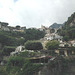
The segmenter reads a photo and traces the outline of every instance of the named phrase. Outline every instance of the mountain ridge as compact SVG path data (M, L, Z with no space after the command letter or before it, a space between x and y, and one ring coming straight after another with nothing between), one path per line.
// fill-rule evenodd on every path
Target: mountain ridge
M64 24L53 23L53 24L48 27L54 29L55 28L59 28L63 26Z

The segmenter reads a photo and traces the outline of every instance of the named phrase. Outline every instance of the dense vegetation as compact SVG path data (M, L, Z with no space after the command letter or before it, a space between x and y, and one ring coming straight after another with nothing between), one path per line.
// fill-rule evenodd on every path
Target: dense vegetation
M58 33L64 37L63 40L67 41L71 39L75 39L75 13L73 13L68 19L66 23L65 21L65 24L62 29L60 29L59 28Z
M13 46L20 45L24 44L27 40L38 40L44 37L45 33L44 31L41 31L37 29L32 28L34 29L27 29L23 32L19 32L5 31L0 31L0 42L2 45L3 46Z
M45 36L45 32L43 31L41 31L37 29L32 28L34 29L27 29L25 32L25 36L24 36L26 41L29 40L39 40L39 39L44 37Z
M0 42L3 46L7 45L8 46L12 45L11 46L16 44L16 40L13 36L9 35L9 33L8 32L0 31Z
M34 64L29 61L29 60L22 57L16 56L12 56L14 57L10 57L8 61L6 66L6 70L8 75L32 75L36 72L39 71L39 70L41 66L41 64Z

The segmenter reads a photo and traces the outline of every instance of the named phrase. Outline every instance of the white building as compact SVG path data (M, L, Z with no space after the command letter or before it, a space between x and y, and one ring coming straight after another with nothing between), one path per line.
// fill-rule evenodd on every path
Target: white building
M75 40L70 41L68 42L70 45L75 47Z
M56 40L61 41L63 37L58 35L59 34L52 34L48 37L45 38L48 40Z
M0 22L0 29L6 31L10 31L9 26L8 28L8 23L2 22Z

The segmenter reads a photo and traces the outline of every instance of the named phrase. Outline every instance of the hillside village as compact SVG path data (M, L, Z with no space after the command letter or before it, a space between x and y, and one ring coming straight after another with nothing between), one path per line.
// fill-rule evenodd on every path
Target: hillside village
M68 46L68 47L72 47L71 46L75 47L75 40L72 40L67 42L63 41L63 36L58 35L57 31L60 29L62 29L61 25L59 28L54 28L54 32L52 33L50 32L52 28L43 26L42 24L40 29L39 27L38 29L41 31L45 31L46 34L45 34L44 38L39 39L44 42L43 43L47 41L55 40L59 41L60 44L58 45L61 47L65 47L66 43ZM8 26L8 23L4 22L0 22L0 31L8 31L17 32L15 31L20 32L24 32L25 31L26 27L20 27L19 25L15 27ZM73 20L73 23L70 23L70 26L74 25L75 20L74 22ZM22 47L21 49L18 49L18 51L22 51ZM34 28L35 29L37 30L37 28ZM33 29L32 27L31 29Z
M50 31L51 29L42 25L41 24L41 28L38 29L41 31L45 30L46 35L45 36L45 37L40 40L58 40L60 42L60 46L64 47L66 43L67 44L70 46L73 45L71 46L75 46L75 41L74 40L67 42L67 43L62 41L63 36L58 35L57 30L61 28L56 29L58 28L56 28L54 33L50 33ZM14 27L8 26L8 23L2 22L0 22L0 30L7 31L12 31L25 32L23 31L27 28L26 27L22 27L18 26ZM74 23L70 23L70 26L74 25L72 24ZM74 22L74 21L73 20L73 22Z
M9 24L5 22L0 22L0 66L2 66L6 68L3 71L7 72L7 74L12 75L11 73L14 73L14 75L18 75L20 72L20 75L23 75L23 73L28 73L25 75L30 75L31 72L32 74L33 75L42 75L44 73L44 69L47 75L50 75L48 74L47 74L48 72L52 74L53 75L55 75L56 72L56 75L60 75L62 71L63 68L63 71L66 64L66 66L70 64L70 61L68 60L74 61L75 57L75 16L74 18L75 13L67 20L69 21L65 22L64 26L60 26L59 28L54 28L46 27L42 25L41 24L41 28L30 28L26 29L26 27L22 27L18 25L15 27L13 27L9 26ZM41 65L41 67L43 66L42 70L39 69ZM59 72L56 70L59 69ZM37 74L35 73L36 71L37 73ZM52 69L52 73L51 71ZM16 74L15 72L16 70ZM26 67L27 66L29 67Z

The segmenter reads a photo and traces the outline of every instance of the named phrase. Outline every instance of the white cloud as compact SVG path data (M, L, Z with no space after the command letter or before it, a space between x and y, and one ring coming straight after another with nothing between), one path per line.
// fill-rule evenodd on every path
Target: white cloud
M23 26L30 27L40 27L41 24L45 24L43 25L48 26L55 22L62 23L67 20L68 17L74 12L75 12L75 1L73 0L0 0L0 21L7 21L10 25L14 25L14 26L18 24Z

